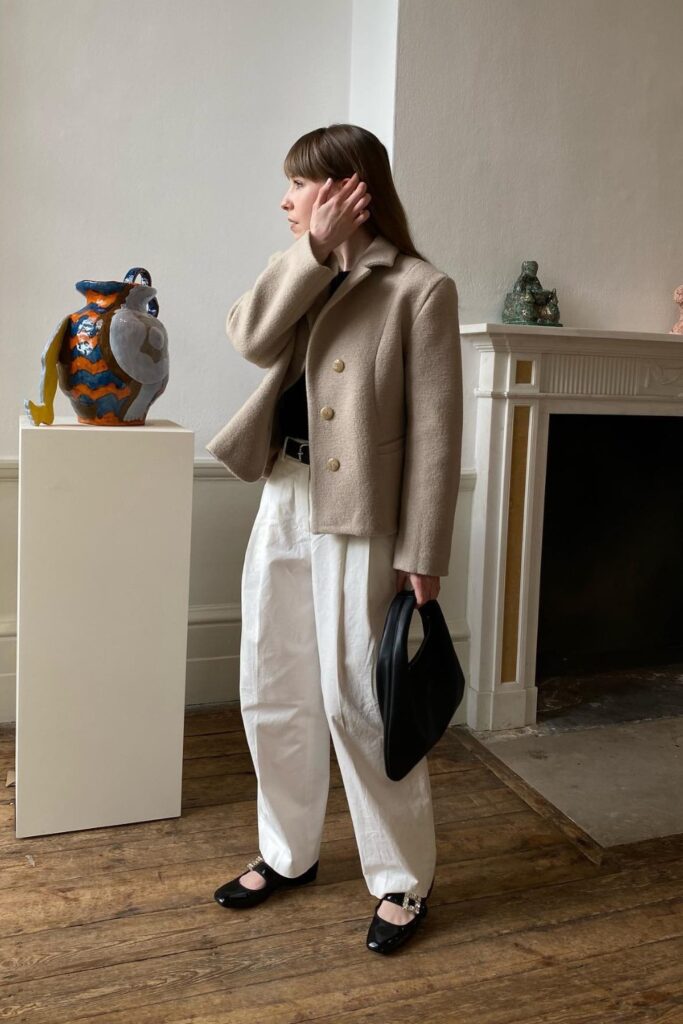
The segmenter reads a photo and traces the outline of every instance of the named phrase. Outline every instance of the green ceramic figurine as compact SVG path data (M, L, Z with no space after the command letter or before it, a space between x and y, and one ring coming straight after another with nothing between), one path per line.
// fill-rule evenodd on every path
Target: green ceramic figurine
M538 264L535 260L523 261L521 273L515 282L512 291L507 293L502 316L503 323L543 326L561 326L559 308L556 290L543 290L537 276Z

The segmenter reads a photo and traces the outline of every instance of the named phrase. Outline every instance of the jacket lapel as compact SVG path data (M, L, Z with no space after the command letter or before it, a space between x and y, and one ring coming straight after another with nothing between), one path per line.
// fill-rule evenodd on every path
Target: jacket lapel
M352 289L369 275L373 266L392 266L399 251L397 246L378 233L365 249L348 275L330 297L327 289L322 292L307 312L309 331L313 330L313 325ZM341 268L336 254L333 250L330 259L330 266L336 275Z

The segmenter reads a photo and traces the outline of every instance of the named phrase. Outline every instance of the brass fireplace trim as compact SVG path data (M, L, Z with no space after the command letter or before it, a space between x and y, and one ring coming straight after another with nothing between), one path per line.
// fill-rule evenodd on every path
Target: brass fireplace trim
M520 592L526 477L527 473L530 406L517 404L514 408L511 453L510 484L508 506L507 539L504 590L504 610L502 640L501 682L515 681L517 668L520 604Z
M515 384L520 384L524 383L531 384L532 382L533 360L516 359L515 364Z

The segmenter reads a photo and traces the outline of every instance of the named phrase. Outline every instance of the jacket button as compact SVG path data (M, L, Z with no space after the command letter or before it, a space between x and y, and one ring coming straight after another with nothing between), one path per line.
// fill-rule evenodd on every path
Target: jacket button
M321 418L328 420L334 417L334 409L328 406L324 406L320 411Z
M334 458L327 459L327 468L332 471L336 471L340 468L340 463L338 459Z
M334 370L338 372L342 372L344 370L345 364L342 359L335 359L332 365Z

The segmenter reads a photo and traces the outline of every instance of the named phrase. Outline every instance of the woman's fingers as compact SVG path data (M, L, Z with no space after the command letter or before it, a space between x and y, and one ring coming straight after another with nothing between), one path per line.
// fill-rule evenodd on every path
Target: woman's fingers
M372 196L368 193L365 195L361 196L361 198L356 201L354 208L354 212L361 212L371 201Z
M358 176L356 171L350 178L345 180L337 195L342 203L348 207L353 207L363 195L367 188L365 181L358 181Z
M405 571L396 569L396 591L397 593L404 589L407 581L410 580L409 589L414 590L417 606L420 607L430 600L437 599L440 591L440 577L416 574L412 574Z
M362 183L358 183L358 175L355 171L352 176L345 180L340 190L339 195L346 198Z
M368 193L357 195L358 189L348 198L345 212L350 212L353 218L353 223L357 225L369 217L369 212L366 208L371 201L371 195ZM359 189L365 184L360 182Z
M360 201L366 197L367 193L367 186L365 182L360 182L350 195L346 198L345 203L346 206L352 208Z
M370 215L369 210L366 208L370 202L372 198L368 195L361 198L356 204L354 208L354 220L357 222L361 222L367 219Z
M357 180L359 175L355 172L350 178L346 179L332 198L337 198L344 211L353 210L355 214L360 203L365 205L371 201L370 195L366 192L367 186L365 182ZM318 200L322 203L326 201L332 184L330 179L319 189Z
M314 207L318 207L324 203L328 199L330 190L332 183L332 179L328 178L326 182L319 189L314 202Z

